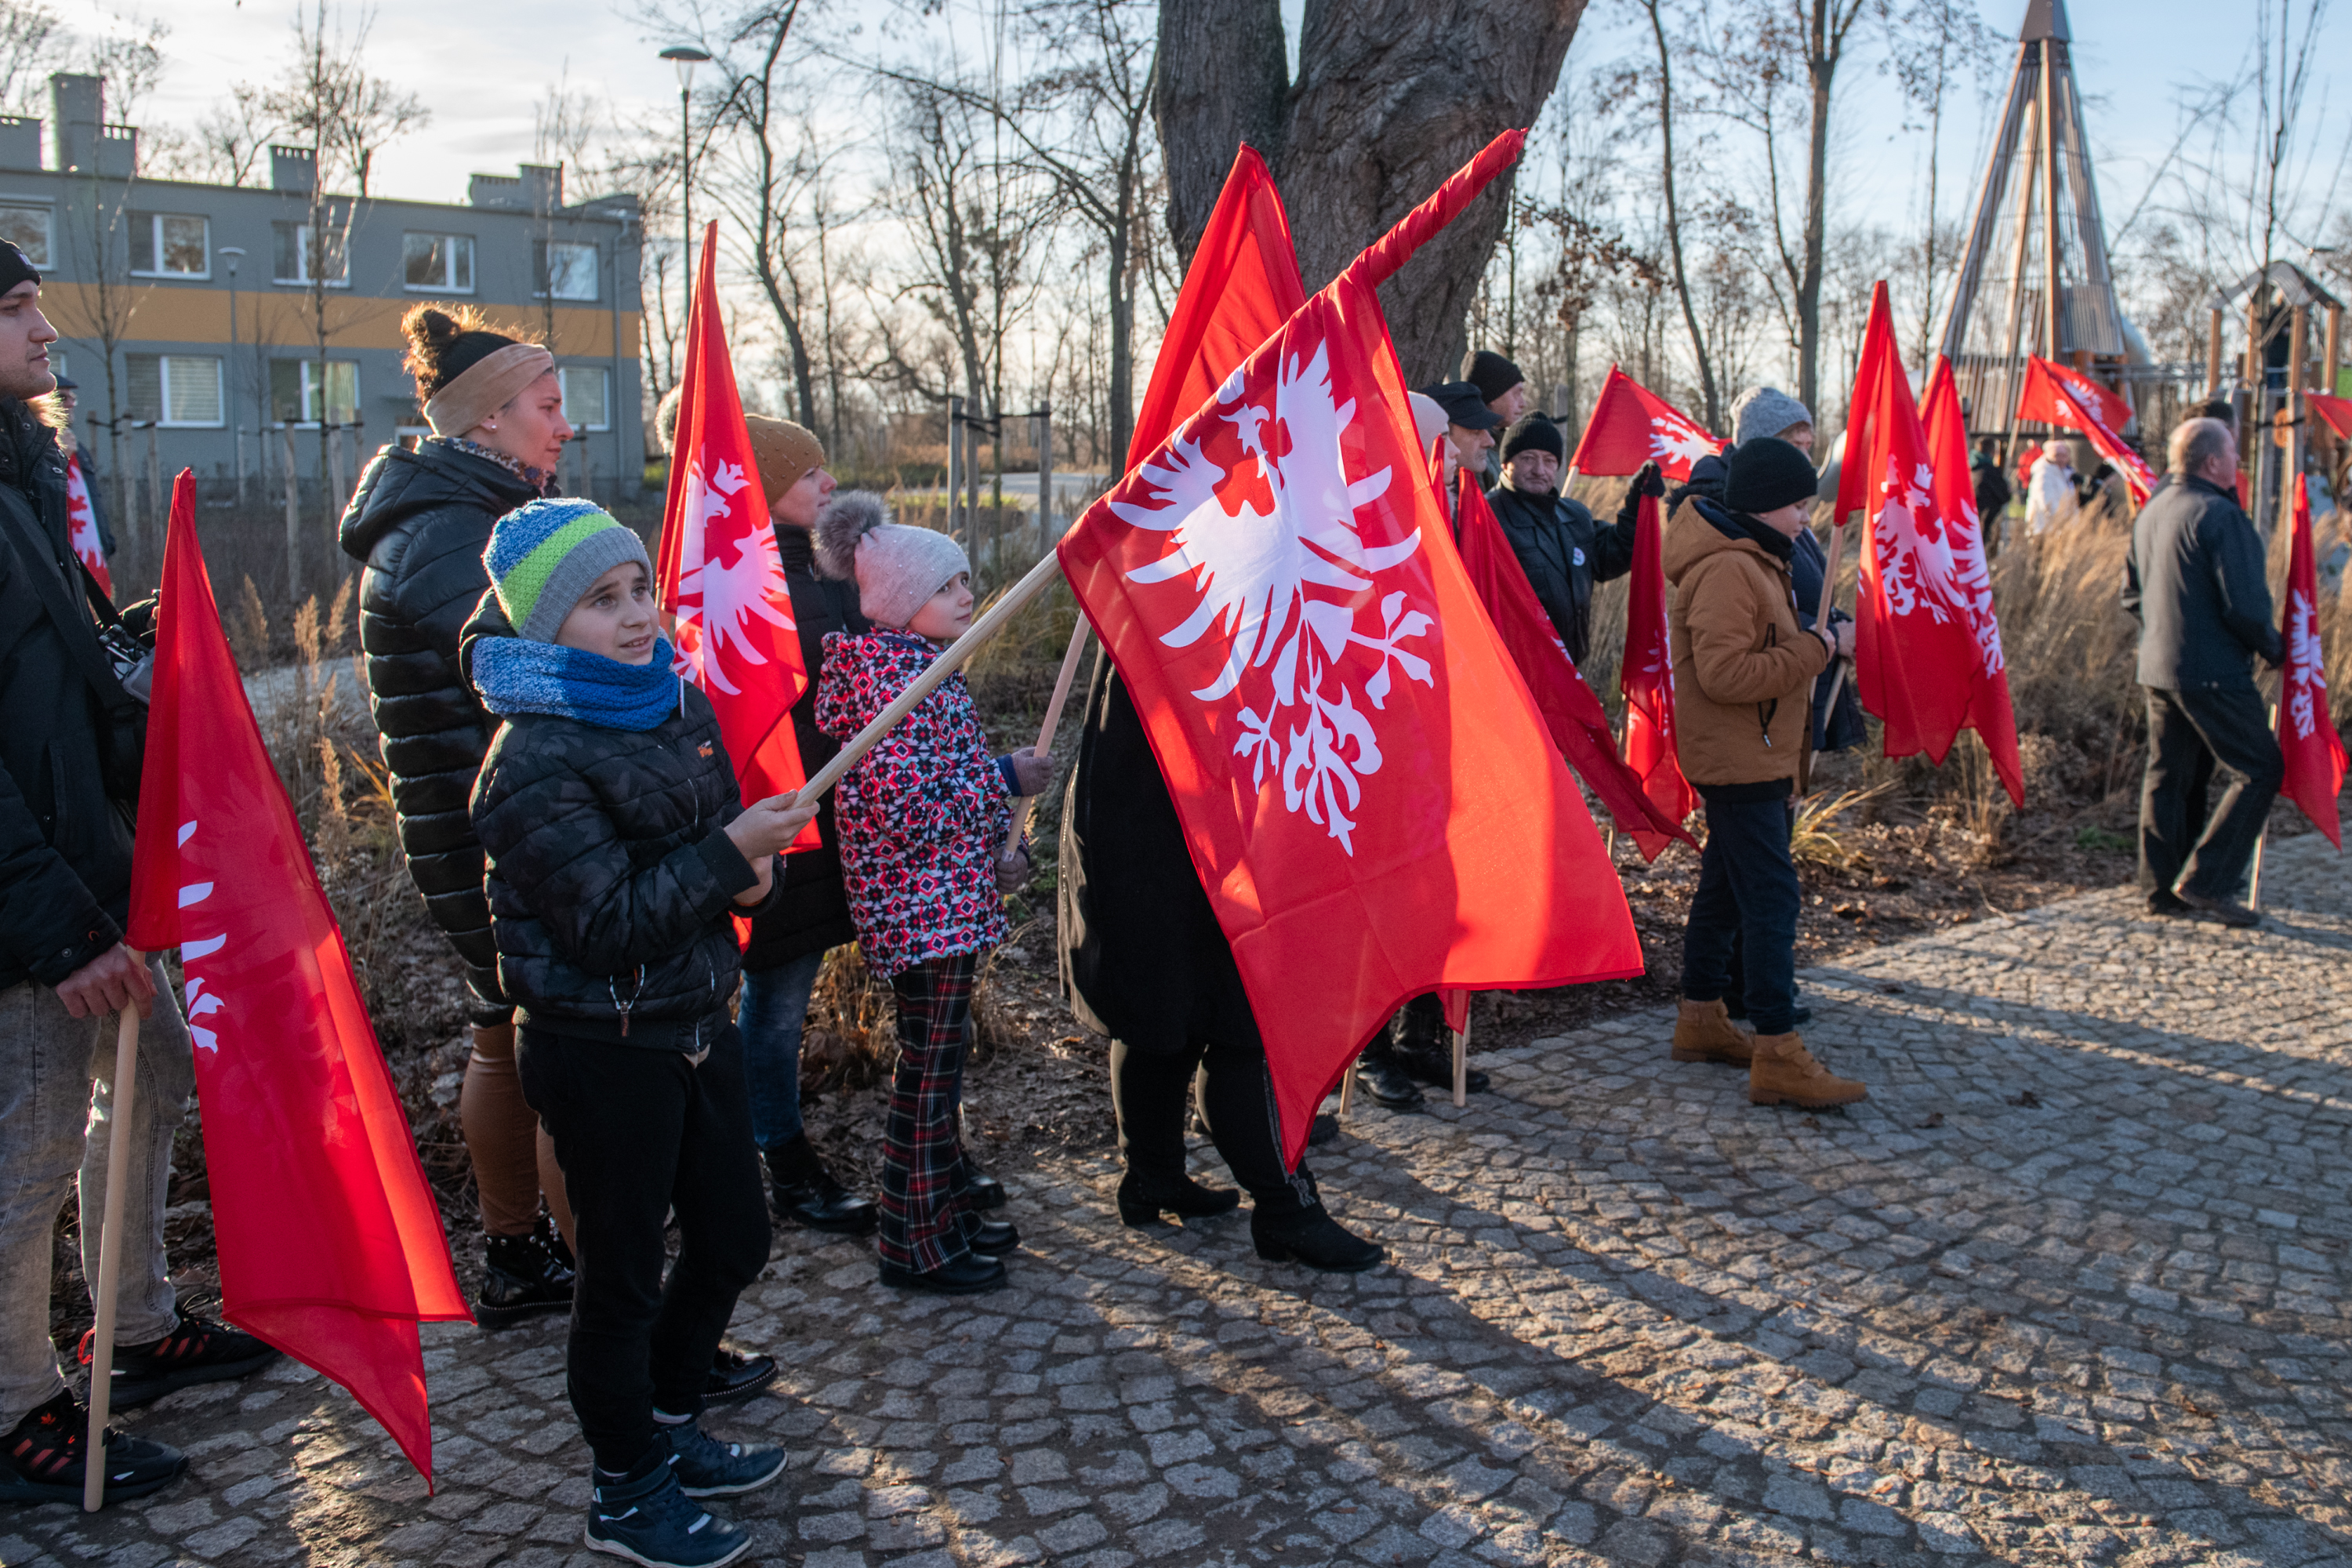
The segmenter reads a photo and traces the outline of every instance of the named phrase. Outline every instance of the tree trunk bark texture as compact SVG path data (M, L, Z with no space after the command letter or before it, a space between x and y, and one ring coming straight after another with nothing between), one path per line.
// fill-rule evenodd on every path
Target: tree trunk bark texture
M1289 85L1278 0L1166 0L1160 10L1158 117L1169 174L1171 231L1189 258L1242 141L1265 153L1286 202L1307 289L1318 289L1501 132L1531 125L1552 89L1585 0L1308 0L1301 30L1299 80ZM1504 176L1381 289L1382 306L1409 384L1455 378L1465 344L1465 315L1508 216L1510 176Z

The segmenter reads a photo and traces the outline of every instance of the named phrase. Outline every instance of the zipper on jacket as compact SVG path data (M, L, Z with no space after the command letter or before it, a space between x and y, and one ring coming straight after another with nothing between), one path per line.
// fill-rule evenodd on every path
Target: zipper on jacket
M1772 741L1769 731L1769 724L1777 712L1778 698L1757 703L1764 747L1772 749ZM1777 647L1777 625L1767 625L1764 651L1769 651Z
M620 1037L625 1039L629 1033L630 1015L641 992L646 966L640 964L635 972L632 995L625 1003L619 998L614 978L608 976L608 994L621 1020Z

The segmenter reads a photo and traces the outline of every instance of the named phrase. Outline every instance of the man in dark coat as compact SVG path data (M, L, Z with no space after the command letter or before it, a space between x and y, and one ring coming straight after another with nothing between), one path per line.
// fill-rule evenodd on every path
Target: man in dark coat
M2263 542L2232 493L2239 452L2231 430L2217 420L2192 417L2175 429L2169 446L2169 479L2136 519L2122 603L2141 626L2137 674L2147 703L2148 752L2140 811L2139 882L2152 913L2175 914L2197 910L2232 926L2254 926L2261 916L2236 901L2284 768L2251 666L2257 656L2274 668L2284 661L2284 639L2273 625ZM2228 781L2209 822L2192 820L2189 799L2219 770Z
M1486 497L1522 568L1572 660L1581 667L1590 652L1591 600L1594 585L1625 574L1633 564L1635 531L1630 506L1611 527L1602 528L1584 505L1559 493L1558 487L1568 452L1563 431L1543 414L1532 414L1515 424L1503 438L1503 480ZM1657 475L1654 466L1645 470L1653 481Z
M1995 442L1990 437L1979 440L1970 465L1973 489L1981 535L1989 547L1989 552L1997 552L2006 510L2013 493L2009 479L1995 456Z

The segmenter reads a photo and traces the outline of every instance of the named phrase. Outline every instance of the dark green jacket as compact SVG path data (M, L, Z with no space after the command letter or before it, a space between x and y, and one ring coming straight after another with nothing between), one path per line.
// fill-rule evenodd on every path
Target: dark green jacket
M2232 494L2200 479L2175 476L2155 494L2135 521L2121 603L2142 626L2137 673L2140 685L2167 690L2224 688L2253 690L2252 659L2258 655L2274 667L2284 660L2284 644L2273 620L2263 541Z

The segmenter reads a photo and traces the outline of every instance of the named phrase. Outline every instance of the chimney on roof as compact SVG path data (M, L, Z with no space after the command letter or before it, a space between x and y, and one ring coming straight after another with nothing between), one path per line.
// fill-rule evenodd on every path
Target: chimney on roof
M479 174L469 176L468 204L476 207L544 215L558 212L563 208L563 171L561 165L551 166L521 164L514 176Z
M270 146L271 164L271 189L276 192L309 195L316 185L316 163L314 151L310 148L274 145Z
M98 172L100 138L103 126L103 80L100 77L58 72L49 78L55 133L55 168L59 172Z

